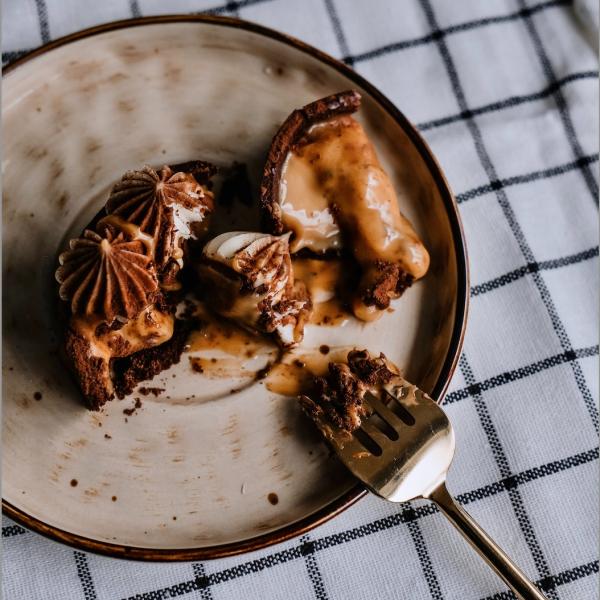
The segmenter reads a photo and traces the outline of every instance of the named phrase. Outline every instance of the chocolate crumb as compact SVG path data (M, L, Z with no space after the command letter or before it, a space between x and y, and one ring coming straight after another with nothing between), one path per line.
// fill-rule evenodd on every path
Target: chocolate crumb
M76 479L72 479L70 482L70 484L72 487L76 487L78 485L78 481Z
M114 502L118 501L117 500L117 497L116 496L112 496L111 500Z
M327 345L324 344L319 347L320 354L327 355L330 351L330 347Z
M172 518L173 521L176 521L177 519L176 515L175 517L174 515Z
M193 371L199 373L203 373L204 369L201 364L200 360L196 358L190 358L190 364Z
M139 398L135 398L134 404L133 407L126 409L123 410L123 413L129 416L133 415L137 409L141 408L142 404L141 400Z
M34 400L38 401L42 400L42 393L38 391L36 391L33 396L34 398Z
M164 388L154 387L142 387L138 390L141 394L146 396L150 394L154 395L156 397L165 390ZM136 399L136 404L138 400L140 399Z
M385 355L381 354L377 357L372 357L367 350L352 350L347 357L348 364L331 362L328 366L328 373L324 376L313 378L314 392L311 397L305 396L300 399L302 407L308 416L315 420L324 416L336 426L347 431L351 432L360 426L362 418L369 416L369 409L363 400L366 393L370 388L376 388L385 384L392 380L398 374L394 366L386 360Z
M267 498L269 502L273 505L274 505L278 504L279 500L278 495L275 493L272 492L268 494Z
M112 436L108 434L104 434L104 438L107 439L112 439Z
M270 371L273 365L270 361L266 366L256 372L255 379L256 381L266 378Z

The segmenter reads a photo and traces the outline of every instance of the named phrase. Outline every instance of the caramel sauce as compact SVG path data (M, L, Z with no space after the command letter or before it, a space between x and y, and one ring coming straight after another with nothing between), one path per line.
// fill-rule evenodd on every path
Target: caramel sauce
M72 328L90 342L92 355L107 360L113 357L123 357L134 353L140 350L161 344L172 337L174 325L174 319L173 315L161 312L152 306L145 308L135 319L130 320L117 330L110 330L98 336L96 334L96 328L105 321L99 317L73 317L71 321ZM118 351L121 347L124 351Z
M373 146L361 125L350 116L342 116L314 125L309 131L305 140L290 153L283 167L280 192L280 201L284 226L294 232L295 236L291 246L293 252L305 247L317 251L340 247L340 229L352 243L351 251L358 262L364 265L380 259L398 264L416 279L424 276L429 264L429 255L408 220L401 214L393 186L380 164Z
M135 318L129 321L120 329L114 332L109 332L99 338L110 346L113 346L112 340L118 338L125 340L129 345L128 353L133 353L143 349L159 345L169 340L173 336L174 322L174 316L168 313L164 313L151 306L146 309Z
M314 377L325 375L328 370L329 362L346 362L348 353L353 347L330 348L329 354L325 355L317 350L302 354L289 354L271 368L265 379L266 386L269 391L286 396L292 397L310 393Z
M310 320L311 324L322 326L344 326L353 315L348 310L345 305L339 298L336 297L328 301L314 305Z
M239 360L232 358L218 358L190 357L190 364L193 370L211 379L220 379L233 378L250 377L254 377L254 372L243 368Z
M329 203L323 192L315 182L314 168L310 160L303 160L297 153L290 153L283 166L280 188L280 201L282 212L282 218L285 230L290 230L294 232L294 237L290 244L292 253L302 248L309 248L316 252L320 252L341 247L341 233L329 208Z
M205 350L218 350L230 355L242 357L248 359L252 358L263 352L274 352L278 349L270 342L218 317L204 313L200 316L202 323L199 328L191 332L188 342L190 352Z
M154 257L155 247L155 242L153 237L141 231L140 227L116 215L112 214L100 219L97 225L108 224L122 231L130 236L132 240L142 242L146 248L149 256Z
M186 351L190 353L202 353L202 356L189 356L190 368L203 377L210 379L246 379L246 383L238 391L252 384L258 374L265 364L277 359L280 352L277 346L266 339L250 332L222 318L207 310L203 304L196 304L194 313L200 322L199 326L191 332L187 340ZM248 364L255 359L254 363Z
M303 281L312 299L314 304L325 302L333 298L336 293L336 288L341 278L342 267L342 263L339 259L325 260L321 260L306 258L294 258L293 259L294 278Z
M327 326L343 326L352 315L348 307L346 307L343 298L350 296L350 288L352 265L345 260L339 258L325 259L314 259L293 257L294 277L304 282L309 292L313 302L313 309L309 322L316 325Z

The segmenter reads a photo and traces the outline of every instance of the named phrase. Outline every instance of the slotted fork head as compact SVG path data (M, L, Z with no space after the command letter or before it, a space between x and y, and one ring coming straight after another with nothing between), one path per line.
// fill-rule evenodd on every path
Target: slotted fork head
M425 393L400 377L396 377L392 382L380 388L379 395L367 392L364 401L370 415L362 421L361 427L351 434L334 425L322 415L315 418L319 428L346 467L374 493L392 502L402 502L421 497L427 497L445 478L454 454L455 443L453 429L444 411Z
M451 496L445 485L446 475L453 457L455 445L453 429L444 411L422 391L399 377L395 377L390 383L378 389L377 394L368 393L364 400L370 415L362 421L361 427L352 433L337 428L322 415L311 414L324 435L346 467L374 493L390 501L402 502L422 497L434 501L440 510L507 584L518 597L524 600L548 600L527 576Z

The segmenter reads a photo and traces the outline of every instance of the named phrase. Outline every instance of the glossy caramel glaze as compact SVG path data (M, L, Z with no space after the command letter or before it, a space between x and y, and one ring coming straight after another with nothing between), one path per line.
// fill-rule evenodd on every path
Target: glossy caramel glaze
M198 328L192 331L189 337L187 350L191 352L207 350L218 350L230 355L242 357L246 359L252 358L261 352L277 350L276 346L263 337L259 337L240 327L205 311L200 316L201 323Z
M270 391L287 396L293 397L309 393L315 376L321 376L327 373L329 362L346 362L348 353L353 347L338 347L332 349L325 355L318 350L300 354L289 354L271 368L265 379L266 388Z
M293 231L295 236L291 246L293 252L305 247L317 251L339 248L343 236L357 261L362 265L381 260L398 264L415 279L422 277L429 266L429 255L409 222L400 212L395 192L389 178L380 165L374 148L361 125L348 115L328 120L313 126L286 159L282 175L279 198L285 227Z
M119 329L110 329L101 333L97 333L98 326L104 323L104 319L95 319L87 317L72 317L71 322L71 328L89 341L91 355L108 361L110 358L125 357L141 350L162 344L172 337L174 325L174 316L169 313L162 312L152 306L144 310L135 318L128 321Z
M352 313L346 300L351 294L352 266L349 262L339 258L315 259L302 257L293 257L292 261L295 278L304 283L311 297L313 304L313 310L309 320L310 324L326 326L344 326L352 317Z

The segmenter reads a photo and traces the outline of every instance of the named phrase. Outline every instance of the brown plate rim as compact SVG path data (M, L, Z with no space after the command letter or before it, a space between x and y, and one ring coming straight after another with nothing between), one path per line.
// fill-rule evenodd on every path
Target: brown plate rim
M295 38L255 23L231 17L207 15L160 15L115 21L85 29L49 42L19 58L3 69L3 77L29 61L54 49L85 38L125 28L168 23L200 23L241 29L273 39L306 53L336 70L367 91L402 128L414 144L430 170L439 190L449 218L457 260L458 292L455 320L448 353L432 394L436 401L441 402L457 364L463 343L467 318L469 298L469 274L467 252L463 229L455 198L437 160L421 135L396 106L374 86L345 64L325 53ZM307 532L339 514L366 495L368 491L361 485L357 485L343 495L311 515L272 532L241 541L209 547L181 549L157 549L136 547L103 542L75 534L50 525L20 509L2 498L2 512L21 525L49 538L79 549L117 558L148 561L182 561L216 559L258 550L280 543Z

